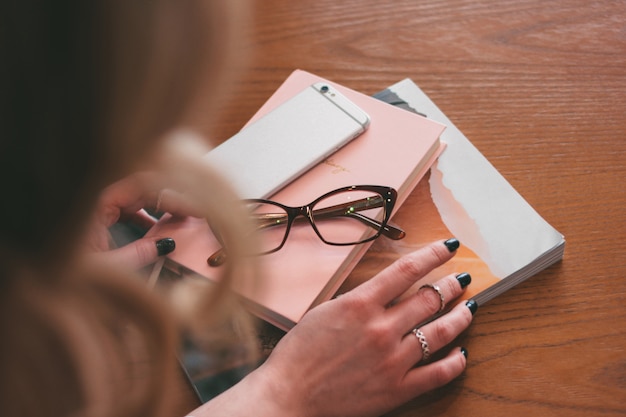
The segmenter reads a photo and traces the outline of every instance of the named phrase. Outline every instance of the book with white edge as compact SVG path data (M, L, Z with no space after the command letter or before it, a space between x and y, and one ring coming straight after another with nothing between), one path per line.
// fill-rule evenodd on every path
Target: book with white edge
M536 211L411 79L405 79L376 94L377 98L414 112L446 125L446 129L440 137L448 146L431 168L430 175L419 184L414 191L418 199L419 212L412 215L423 220L414 227L420 238L412 240L412 244L426 243L447 236L454 236L460 240L462 245L454 259L432 273L415 286L434 280L446 272L467 271L472 275L472 281L463 298L473 298L479 304L483 304L562 259L564 254L565 242L564 236L542 218Z

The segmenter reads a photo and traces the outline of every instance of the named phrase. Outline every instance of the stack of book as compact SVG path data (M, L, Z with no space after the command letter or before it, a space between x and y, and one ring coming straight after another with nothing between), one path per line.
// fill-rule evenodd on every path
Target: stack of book
M419 227L408 231L413 247L454 235L464 244L453 260L424 278L417 286L452 272L469 271L474 278L465 295L482 304L561 259L564 251L565 238L537 213L420 89L408 78L371 97L336 84L304 71L295 70L250 121L252 123L307 86L322 81L334 86L369 114L371 121L369 129L362 135L276 193L271 199L287 205L300 206L331 190L344 186L367 184L392 186L399 192L395 211L413 191L419 199ZM372 243L350 246L327 246L317 238L295 239L290 238L280 251L260 257L265 281L252 289L240 288L240 294L254 314L283 330L292 328L307 311L333 296ZM178 249L168 256L168 266L182 273L199 275L211 279L218 274L217 268L207 265L207 255L220 248L204 219L176 218L166 215L151 232L175 238Z

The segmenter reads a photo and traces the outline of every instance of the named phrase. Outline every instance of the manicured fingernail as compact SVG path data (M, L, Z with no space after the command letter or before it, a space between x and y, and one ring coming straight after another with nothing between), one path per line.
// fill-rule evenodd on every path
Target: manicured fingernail
M462 288L466 288L471 282L471 277L469 273L464 272L456 276L456 278L458 281L461 287Z
M460 349L462 354L464 355L467 360L468 357L468 352L466 348L462 347Z
M444 242L444 244L451 253L455 251L459 248L460 244L460 242L455 238L450 238Z
M473 316L476 312L478 307L478 305L476 301L472 299L472 300L467 301L465 305L469 309Z
M174 250L176 246L175 241L171 238L164 238L157 241L156 244L158 256L161 256L166 255L170 253Z

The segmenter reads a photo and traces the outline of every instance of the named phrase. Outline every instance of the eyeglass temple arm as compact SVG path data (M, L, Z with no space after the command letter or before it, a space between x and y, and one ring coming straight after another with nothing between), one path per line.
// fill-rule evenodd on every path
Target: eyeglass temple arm
M382 226L380 222L363 215L359 213L346 213L345 216L353 217L370 227L377 229L380 228L381 234L393 240L399 240L405 237L406 235L405 231L388 223Z

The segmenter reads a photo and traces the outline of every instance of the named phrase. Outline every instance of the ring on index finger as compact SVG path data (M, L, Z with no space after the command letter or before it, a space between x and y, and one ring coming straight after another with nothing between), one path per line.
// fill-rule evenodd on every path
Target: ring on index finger
M434 290L438 295L440 300L440 305L438 311L435 313L439 313L443 311L445 307L445 298L442 291L441 290L437 285L431 284L426 284L422 286L421 286L418 291L427 288Z

